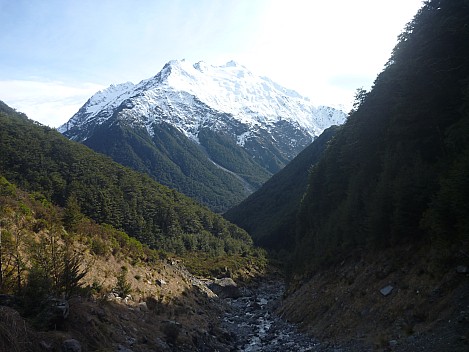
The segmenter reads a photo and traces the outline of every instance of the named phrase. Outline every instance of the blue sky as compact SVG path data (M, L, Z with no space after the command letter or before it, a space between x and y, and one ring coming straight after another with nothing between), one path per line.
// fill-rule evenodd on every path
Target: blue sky
M310 98L314 104L350 107L356 89L362 87L369 88L389 57L398 35L422 5L422 0L153 0L0 0L0 99L33 119L54 127L66 122L92 94L112 84L130 81L136 83L157 74L165 63L173 59L185 59L191 62L205 61L210 64L219 65L233 59L257 74L265 75L282 85Z

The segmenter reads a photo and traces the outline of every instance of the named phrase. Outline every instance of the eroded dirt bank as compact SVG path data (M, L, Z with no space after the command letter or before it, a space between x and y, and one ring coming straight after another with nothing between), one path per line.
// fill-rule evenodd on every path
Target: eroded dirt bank
M356 341L373 350L414 351L469 351L469 274L465 252L458 253L457 248L450 259L445 259L432 254L428 248L415 249L415 247L407 246L377 253L353 253L338 264L322 268L308 277L298 278L291 283L285 299L281 304L277 312L320 340L338 344L352 344Z

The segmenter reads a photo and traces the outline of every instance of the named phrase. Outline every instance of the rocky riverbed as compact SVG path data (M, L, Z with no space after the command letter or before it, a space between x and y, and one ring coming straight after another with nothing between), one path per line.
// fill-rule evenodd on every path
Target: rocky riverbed
M284 288L284 284L280 281L268 281L261 283L258 287L241 289L241 296L237 298L226 298L225 301L228 307L222 322L222 328L230 333L236 343L232 347L232 351L261 351L265 352L284 351L327 351L342 352L354 350L347 347L334 346L320 343L318 340L299 331L296 326L283 319L274 312L280 303Z

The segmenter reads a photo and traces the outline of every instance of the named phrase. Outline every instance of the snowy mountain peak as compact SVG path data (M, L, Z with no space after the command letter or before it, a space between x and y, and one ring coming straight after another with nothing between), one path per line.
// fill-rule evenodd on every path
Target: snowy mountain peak
M65 124L59 128L59 132L66 133L72 138L79 140L86 139L79 127L88 124L100 125L112 116L120 106L119 113L127 121L133 121L148 128L150 135L153 123L167 122L173 125L190 138L197 141L198 128L203 125L211 124L220 128L221 121L210 121L210 114L224 114L237 123L245 125L249 136L259 128L269 131L277 124L286 122L308 134L312 139L330 125L343 123L346 115L341 111L331 108L313 106L310 101L293 90L282 87L268 78L255 75L245 67L234 61L230 61L220 66L211 65L201 61L193 64L183 59L169 61L156 76L142 81L136 85L129 82L122 84L114 85L93 95L81 109ZM236 135L239 145L244 144L247 135L243 132ZM212 112L209 114L201 112L201 108Z

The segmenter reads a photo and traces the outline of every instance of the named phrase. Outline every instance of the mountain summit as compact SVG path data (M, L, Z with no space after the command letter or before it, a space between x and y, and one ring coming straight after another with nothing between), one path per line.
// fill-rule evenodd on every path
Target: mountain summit
M345 115L342 111L322 106L316 107L306 98L293 91L280 86L268 78L254 75L245 67L233 61L221 66L211 66L202 61L193 65L184 60L174 60L167 63L157 75L136 85L129 82L112 86L93 95L83 107L66 123L60 127L59 131L76 140L86 140L89 136L80 132L84 125L100 124L110 118L117 107L132 111L124 111L125 116L134 117L133 121L141 123L152 133L152 124L165 121L175 125L187 136L196 141L199 127L212 123L204 116L193 116L175 108L182 106L191 106L203 104L217 112L229 114L232 119L246 126L246 130L237 134L238 145L243 145L246 140L253 137L255 129L269 130L282 120L296 126L313 139L329 126L344 123Z
M346 117L342 111L323 106L316 107L306 98L294 91L285 88L265 77L256 76L245 67L233 61L217 67L203 62L192 64L184 60L174 60L167 63L158 74L135 85L130 82L112 86L93 95L69 121L60 127L59 131L69 138L84 143L124 164L149 173L158 181L194 197L213 208L214 204L210 191L222 196L220 189L234 195L228 197L227 204L219 204L222 200L215 200L217 211L237 203L284 166L325 129L344 122Z

